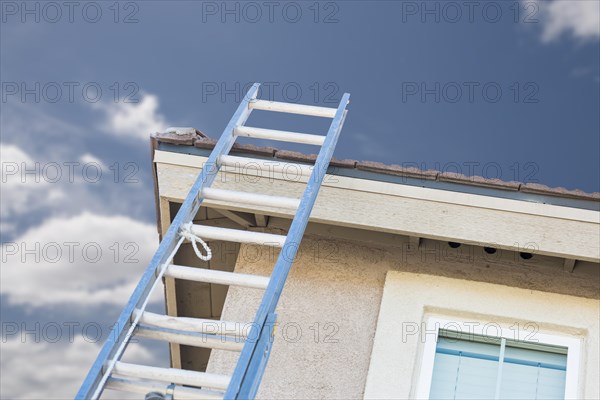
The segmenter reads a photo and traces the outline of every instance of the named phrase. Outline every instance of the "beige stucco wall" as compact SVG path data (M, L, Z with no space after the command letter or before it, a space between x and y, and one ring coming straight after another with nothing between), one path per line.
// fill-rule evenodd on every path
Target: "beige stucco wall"
M417 342L390 349L388 360L373 364L371 358L387 271L411 271L397 276L394 281L406 282L406 293L399 292L387 306L384 313L394 321L421 321L425 313L440 307L458 313L468 310L475 313L536 321L553 329L571 327L573 333L586 335L586 376L584 381L586 397L598 396L598 382L591 377L598 376L598 300L546 293L487 283L479 283L462 279L501 281L507 270L496 271L488 264L474 264L458 267L456 263L448 265L417 256L413 261L403 259L396 250L383 247L362 245L355 241L332 240L310 235L305 237L278 306L278 322L273 349L258 396L271 399L314 398L356 399L364 397L369 373L368 396L373 397L407 398L410 394L419 347ZM263 294L262 290L231 287L227 296L222 315L222 320L251 322ZM236 272L270 275L278 252L242 244L235 268ZM206 371L231 374L239 354L213 350ZM527 278L535 286L543 285L545 279L530 272ZM432 273L438 272L444 275L461 277L461 280L417 274L421 272ZM379 329L378 335L394 333L393 326ZM394 376L384 373L398 367L403 374ZM372 388L388 385L391 391L379 392ZM476 294L483 299L481 304L472 300ZM388 351L384 348L378 348L379 353ZM438 291L445 287L443 294Z
M336 242L306 237L303 241L299 255L283 292L277 311L279 324L276 330L274 345L258 396L271 399L325 398L348 399L361 397L364 389L381 296L386 272L393 267L393 262L380 251L343 242ZM237 321L252 321L263 291L259 290L232 287L228 293L222 316L222 320ZM269 276L274 263L273 254L265 248L258 252L256 247L242 245L235 271ZM213 350L207 372L231 373L238 354Z

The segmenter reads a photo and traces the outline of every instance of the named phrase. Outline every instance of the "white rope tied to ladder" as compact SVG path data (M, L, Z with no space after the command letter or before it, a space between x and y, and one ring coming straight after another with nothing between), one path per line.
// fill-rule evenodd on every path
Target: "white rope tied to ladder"
M194 251L198 258L204 261L209 261L212 257L212 252L206 242L199 237L192 233L193 222L186 223L188 224L183 224L180 233L180 235L191 242L193 247ZM204 249L207 255L202 254L196 244L200 243Z

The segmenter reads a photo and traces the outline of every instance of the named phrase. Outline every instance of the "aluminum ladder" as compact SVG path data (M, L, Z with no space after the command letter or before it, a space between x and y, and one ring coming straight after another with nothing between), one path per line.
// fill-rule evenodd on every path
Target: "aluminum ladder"
M257 98L259 83L254 83L240 104L215 146L125 307L76 395L76 399L98 399L105 388L141 394L152 392L162 393L167 399L250 399L256 395L270 354L276 317L275 310L340 134L346 116L349 94L344 94L337 109L289 103L261 100ZM220 167L237 164L239 157L228 155L238 136L309 144L321 146L314 168L304 165L292 164L310 176L301 199L254 194L211 188ZM228 335L243 335L239 330L240 323L219 321L220 331L214 332L215 320L165 316L145 311L150 294L165 276L203 282L236 285L264 289L264 296L245 340L232 340ZM206 240L223 240L244 243L267 243L282 248L271 275L267 277L173 265L171 261L184 240L184 233L191 234ZM232 376L177 369L130 364L119 361L132 336L151 338L180 344L241 352ZM256 205L267 205L294 209L295 215L287 235L280 235L191 224L204 199L239 201ZM325 136L250 127L244 125L253 109L331 118L332 122Z

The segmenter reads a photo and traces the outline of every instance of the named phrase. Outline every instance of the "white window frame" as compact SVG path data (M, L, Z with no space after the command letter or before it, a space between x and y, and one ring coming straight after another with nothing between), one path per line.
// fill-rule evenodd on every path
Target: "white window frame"
M565 386L565 399L578 398L578 389L580 357L582 343L580 338L542 332L535 332L532 337L532 330L520 329L515 329L502 324L480 321L476 324L470 321L442 318L430 315L425 321L426 333L423 338L423 349L420 372L414 398L421 399L429 399L438 337L440 329L477 335L515 340L537 344L567 347L566 379Z

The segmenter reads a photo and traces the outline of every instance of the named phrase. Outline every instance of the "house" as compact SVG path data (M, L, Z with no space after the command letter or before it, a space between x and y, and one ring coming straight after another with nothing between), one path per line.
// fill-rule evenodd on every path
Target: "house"
M600 332L600 195L514 182L509 182L351 160L332 160L278 306L272 351L257 397L266 399L319 398L349 399L452 398L600 398L599 342ZM216 142L198 131L191 130L182 134L160 133L151 138L159 233L165 233ZM301 168L315 161L314 156L271 148L237 144L230 155L252 158L239 159L239 164L222 168L213 186L240 191L296 197L301 194L307 179ZM261 289L194 282L165 277L165 298L168 315L230 321L252 321L263 294ZM174 259L174 264L269 277L279 251L270 246L211 241L212 261L200 261L189 244L183 244ZM293 215L277 207L247 205L241 202L205 200L193 223L271 233L286 233ZM238 352L177 344L170 344L171 365L175 368L232 375Z

